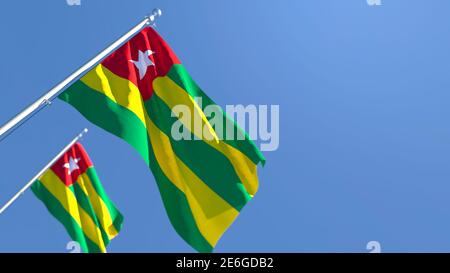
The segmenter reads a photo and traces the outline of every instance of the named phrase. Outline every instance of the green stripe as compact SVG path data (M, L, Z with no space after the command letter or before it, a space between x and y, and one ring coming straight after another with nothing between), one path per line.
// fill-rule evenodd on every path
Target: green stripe
M107 234L99 222L99 221L89 198L84 192L81 187L79 183L75 183L68 187L73 188L73 190L75 195L79 206L84 210L101 232L102 237L105 248L106 248L110 241Z
M190 245L199 252L212 252L213 248L202 235L197 226L195 221L187 199L184 193L179 190L165 175L161 169L153 153L150 153L150 167L153 173L162 197L165 208L169 217L170 221L179 235Z
M117 104L104 95L90 88L81 81L77 81L58 97L67 102L77 109L84 117L96 125L117 136L125 140L136 149L148 165L148 161L149 147L147 141L147 131L138 117L137 117L127 109Z
M171 116L171 110L157 95L153 95L151 99L146 101L145 106L150 118L162 132L164 132L169 138L174 151L181 160L204 182L215 192L236 209L240 211L251 198L245 189L228 158L223 154L201 140L194 140L194 134L190 133L191 140L174 140L171 133L172 125L179 119ZM188 131L190 129L184 128Z
M154 155L145 125L140 121L138 117L127 109L115 103L105 96L98 92L89 88L83 83L78 81L58 97L75 107L84 116L90 121L98 126L123 139L131 145L138 151L152 171L159 188L168 215L171 222L178 234L196 250L202 252L211 252L212 248L202 235L199 230L196 224L185 195L174 185L170 181L164 174L160 168Z
M78 242L84 253L88 253L92 252L97 253L101 252L100 248L86 236L83 232L81 228L72 216L66 211L57 198L53 196L41 182L38 179L32 186L31 188L33 192L44 204L48 210L65 228L69 235L71 239Z
M230 145L237 149L247 156L252 161L256 164L260 162L264 165L265 161L264 157L254 143L249 137L247 133L232 119L228 117L226 113L222 111L223 120L223 124L224 136L227 126L232 126L234 129L234 133L239 132L245 136L245 140L228 140L225 136L223 137L225 142ZM193 98L198 97L202 97L202 106L203 110L209 105L218 105L205 94L190 76L189 74L182 64L174 64L170 70L167 75L171 79L182 88Z
M99 179L95 169L94 167L89 167L85 172L86 174L89 178L93 187L97 194L103 201L107 208L110 216L113 221L113 225L117 231L118 232L121 230L123 222L123 216L114 205L106 193Z

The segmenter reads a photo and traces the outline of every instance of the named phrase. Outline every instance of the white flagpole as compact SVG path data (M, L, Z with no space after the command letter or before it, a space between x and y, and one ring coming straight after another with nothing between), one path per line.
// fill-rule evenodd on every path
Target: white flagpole
M85 74L104 59L111 53L126 42L138 32L148 25L154 25L156 18L162 15L161 9L154 9L151 15L148 16L125 34L85 64L38 99L3 125L0 129L0 140L4 138L4 135L21 123L28 117L33 114L43 106L50 104L52 100L58 96L70 84L77 80Z
M1 214L21 195L46 171L65 153L86 133L89 131L86 127L80 134L79 134L68 144L49 162L48 162L46 166L38 172L35 176L6 203L0 210L0 214Z

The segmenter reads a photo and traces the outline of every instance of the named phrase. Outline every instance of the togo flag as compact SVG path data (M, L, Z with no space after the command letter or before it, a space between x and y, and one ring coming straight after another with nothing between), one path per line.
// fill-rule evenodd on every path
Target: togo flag
M85 253L106 252L106 247L112 238L116 236L122 227L123 217L105 193L92 163L81 144L75 143L63 156L34 183L31 188L34 193L45 205L49 211L57 220L63 224L72 239L78 242Z
M222 235L235 219L244 206L255 194L258 188L257 165L265 159L245 132L219 108L219 113L215 118L216 122L213 126L204 113L205 107L215 104L195 83L172 50L153 28L146 27L71 86L58 97L73 106L91 122L126 141L137 150L151 170L158 185L167 213L174 228L183 239L199 252L211 252ZM174 107L180 105L189 110L192 117L199 116L202 124L198 126L184 115L180 115L173 111ZM229 128L243 137L239 139L224 139L215 127L219 126L223 128ZM171 131L174 124L182 125L178 128L187 138L174 138Z

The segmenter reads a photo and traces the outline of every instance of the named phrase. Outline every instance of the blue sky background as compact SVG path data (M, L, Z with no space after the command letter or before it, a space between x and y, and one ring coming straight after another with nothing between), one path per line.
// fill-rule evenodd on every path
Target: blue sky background
M450 91L450 1L382 0L382 6L370 6L363 0L209 1L82 0L82 6L68 6L65 0L2 1L0 11L1 55L0 70L1 94L0 123L5 122L138 22L155 7L160 7L164 14L158 21L157 29L174 50L200 86L219 104L280 104L280 145L278 151L265 153L267 165L259 171L260 189L219 243L215 252L366 252L367 241L378 240L384 252L450 251ZM125 216L124 230L109 245L109 252L188 252L193 251L176 233L169 222L153 177L136 152L123 141L90 124L68 104L57 101L0 143L0 204L4 203L85 126L91 130L82 142L90 154L108 194ZM62 225L55 220L29 190L0 217L0 252L64 252L69 238Z

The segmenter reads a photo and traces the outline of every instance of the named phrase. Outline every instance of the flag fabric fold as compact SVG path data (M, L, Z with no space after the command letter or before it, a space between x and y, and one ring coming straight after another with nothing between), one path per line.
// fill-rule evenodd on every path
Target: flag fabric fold
M106 252L106 247L111 240L118 234L122 227L123 217L106 194L104 189L98 177L95 169L88 155L80 143L75 143L55 164L33 183L31 188L35 195L44 203L48 210L65 228L69 234L72 240L77 241L80 245L81 249L86 253L97 253Z
M243 135L245 139L217 139L214 126L210 125L204 113L205 107L216 104L198 87L172 50L153 28L147 27L114 52L58 97L69 103L91 122L126 141L137 150L151 170L157 183L169 218L174 228L183 239L199 252L211 252L222 235L233 222L247 202L254 196L258 189L257 164L264 161L264 157L242 129L222 111L220 117L223 127L228 126L238 133ZM194 124L174 115L173 108L178 105L183 105L202 118L203 125L207 125L208 130L199 131ZM172 136L172 125L176 122L181 122L183 128L192 138L177 140ZM199 97L202 101L201 105L196 101Z

